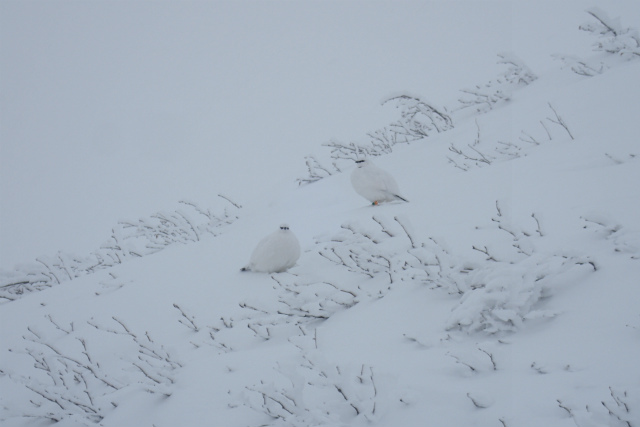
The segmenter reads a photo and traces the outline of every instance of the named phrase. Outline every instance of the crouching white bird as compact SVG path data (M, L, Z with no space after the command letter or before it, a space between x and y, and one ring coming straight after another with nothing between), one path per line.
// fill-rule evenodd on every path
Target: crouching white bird
M250 271L271 273L278 272L282 272L294 266L300 256L300 246L296 237L289 229L288 225L282 224L278 230L262 239L255 248L252 254L248 265L242 268L241 271Z
M357 167L353 171L351 175L351 182L356 192L376 205L382 202L390 202L396 200L409 201L399 195L399 188L394 178L386 171L376 166L368 159L356 160Z

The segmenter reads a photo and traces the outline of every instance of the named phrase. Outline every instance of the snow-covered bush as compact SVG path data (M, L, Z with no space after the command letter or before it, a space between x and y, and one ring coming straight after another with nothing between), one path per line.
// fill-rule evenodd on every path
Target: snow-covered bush
M536 215L532 214L531 226L525 229L510 223L500 204L496 202L497 214L492 219L493 229L502 234L486 244L472 247L484 256L486 261L469 270L468 274L453 279L462 295L460 301L453 309L447 323L447 329L459 329L470 333L479 332L491 334L516 331L529 319L552 317L557 314L538 307L541 301L553 295L554 290L561 286L572 283L587 272L596 270L596 263L587 257L570 253L560 248L554 251L538 249L537 241L546 238Z
M23 337L26 343L22 351L33 360L32 370L19 372L3 369L17 384L21 384L34 394L29 398L32 408L23 413L14 415L49 420L55 422L66 420L87 421L91 423L97 423L118 406L119 396L124 389L139 388L147 392L170 396L175 370L182 366L165 348L154 341L148 332L142 335L135 332L126 325L124 321L114 317L115 327L100 326L94 320L82 324L75 322L63 325L48 314L46 323L27 328L27 334ZM119 356L114 358L114 351Z
M548 103L552 114L538 121L540 125L535 132L523 130L517 141L494 141L482 138L480 125L476 119L477 132L474 141L463 146L455 143L450 144L449 150L452 154L446 158L455 167L465 171L478 167L482 167L490 165L494 162L504 161L526 156L530 149L553 140L555 136L553 130L558 130L565 137L574 138L567 124L552 105Z
M413 95L404 94L389 98L381 104L385 105L392 104L400 111L400 117L395 121L374 131L367 133L367 139L362 142L352 142L346 143L335 140L322 144L330 150L327 161L323 162L314 156L306 156L307 176L296 180L300 185L311 183L340 172L350 165L352 161L362 156L378 156L392 152L395 145L401 143L406 144L421 140L454 128L454 119L446 107L437 107L432 103ZM452 109L453 112L473 107L476 113L483 113L489 111L498 103L509 100L513 91L536 80L537 76L513 53L501 53L497 62L508 66L507 70L491 81L471 88L462 89L463 95Z
M315 182L339 172L341 172L335 160L330 167L323 166L319 160L314 156L310 155L305 157L305 161L307 169L307 176L303 178L298 178L297 181L299 185L308 184Z
M635 427L640 419L640 387L637 386L626 389L608 387L608 393L603 390L599 393L603 396L600 401L586 402L577 402L573 396L556 400L559 407L564 410L573 421L577 427L587 427L595 425L603 425L615 427Z
M508 65L508 69L494 80L476 86L471 88L465 88L460 91L465 95L458 99L460 105L453 111L469 108L474 108L477 113L483 113L492 109L497 104L510 99L513 91L529 84L536 80L537 76L530 70L522 60L512 53L502 53L498 55L499 59L498 64Z
M582 217L585 224L583 228L594 231L599 236L611 244L614 252L626 255L635 260L640 259L640 230L629 230L617 221L610 217L610 215L598 213L591 213Z
M326 272L337 271L335 281L330 273L322 280L291 272L272 274L276 296L273 301L246 299L240 304L247 315L223 320L217 328L222 331L231 327L236 330L251 331L254 337L265 340L300 333L300 326L309 327L359 303L381 298L400 282L417 280L427 282L442 278L442 271L455 267L446 264L441 253L432 251L433 241L429 245L416 242L407 220L399 217L389 218L376 215L364 224L349 221L341 226L341 230L327 239L321 239L316 242L315 249L317 260ZM218 334L218 342L222 342L222 334ZM369 279L363 283L363 278Z
M556 59L560 60L576 74L590 77L601 74L612 66L612 58L621 58L625 60L629 60L640 57L640 32L635 28L622 26L619 18L610 18L607 13L596 7L585 11L594 19L580 25L579 29L595 36L597 40L593 45L593 51L602 52L612 55L606 58L585 59L566 54L557 54L551 55Z
M590 265L587 259L556 254L532 254L516 261L510 260L496 261L494 265L485 265L470 272L460 287L466 289L459 303L453 310L447 322L447 329L458 329L471 333L476 332L493 333L518 331L526 320L552 317L558 314L536 307L542 300L551 296L555 288L576 279L572 274L579 266Z
M579 29L593 34L599 38L594 45L594 51L601 51L617 55L626 59L640 58L640 32L635 28L630 27L626 28L621 25L619 18L610 18L606 12L596 7L587 10L586 12L594 18L595 22L591 21L580 25Z
M598 62L580 58L574 55L562 54L552 54L553 58L563 62L564 66L569 68L575 73L583 76L590 77L601 74L609 67L602 62Z
M557 287L574 282L576 278L596 269L595 261L560 248L553 250L538 250L538 241L544 241L545 237L538 217L532 213L528 230L510 224L500 204L496 203L497 214L492 218L491 236L486 243L473 246L473 250L485 259L479 261L470 255L453 254L433 238L419 239L412 230L409 220L397 217L387 218L376 214L368 222L349 222L342 225L342 230L328 239L317 242L317 253L336 267L340 268L352 275L352 279L338 282L310 280L293 274L271 276L277 283L278 301L269 305L264 302L244 302L243 307L250 310L250 315L242 321L261 339L271 339L284 325L297 326L327 319L336 312L347 309L360 302L384 297L389 291L402 282L422 283L460 297L446 323L446 328L471 332L495 333L516 331L526 320L556 315L540 307L540 302L552 295ZM357 276L366 278L364 284Z
M142 218L137 221L122 221L113 229L110 238L98 249L85 256L81 256L59 253L54 256L44 256L37 259L35 263L24 264L11 271L0 271L0 298L7 300L14 300L26 293L37 291L82 276L120 264L129 259L150 255L176 243L184 244L199 241L204 234L217 235L223 227L232 223L238 218L237 214L241 206L220 195L220 204L217 212L202 208L192 202L180 201L181 208L171 212L159 212L146 218Z
M278 382L266 382L262 380L257 384L247 386L242 398L243 404L272 418L269 425L298 426L322 425L327 426L350 424L358 421L367 423L377 421L381 412L380 404L388 400L385 390L381 390L377 384L374 368L365 364L351 364L347 366L330 363L316 345L314 337L307 335L303 335L290 340L299 350L299 361L277 365L276 370L281 376Z
M373 157L391 153L396 144L413 142L427 137L433 134L444 132L453 128L453 120L444 108L439 108L418 97L404 94L392 97L384 101L382 105L393 104L400 112L400 118L376 131L368 132L365 141L347 143L335 140L321 144L329 149L328 161L332 166L325 165L314 156L305 156L308 176L297 180L300 185L314 182L341 171L363 156Z
M538 217L532 213L528 230L510 224L500 204L496 203L497 214L492 218L491 236L487 243L473 246L473 250L484 258L481 262L469 255L453 254L433 238L419 239L412 230L408 220L395 217L391 219L374 215L370 222L362 223L353 222L344 224L341 232L318 244L318 254L340 268L369 279L361 286L344 281L337 285L328 283L314 284L308 288L296 277L293 284L282 286L281 303L286 301L287 310L277 312L287 318L326 319L335 311L346 309L359 302L383 297L399 283L414 282L427 284L433 289L441 289L460 298L446 323L446 328L473 332L494 333L514 331L520 328L526 320L556 315L539 307L541 301L553 294L554 289L596 269L596 262L586 257L570 253L563 249L540 251L537 242L546 239Z
M389 103L394 103L396 108L400 110L400 119L384 128L375 135L389 135L383 140L390 141L411 142L417 140L422 139L431 135L444 132L453 128L453 121L449 114L447 114L446 109L436 107L432 104L418 97L409 95L400 95L391 98L383 102L383 105Z

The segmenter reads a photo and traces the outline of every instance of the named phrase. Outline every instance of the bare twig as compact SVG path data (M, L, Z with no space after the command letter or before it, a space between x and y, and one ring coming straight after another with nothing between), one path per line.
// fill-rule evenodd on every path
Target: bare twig
M196 332L200 331L198 326L197 326L195 322L195 318L192 316L187 315L183 309L181 307L174 303L173 306L180 311L183 317L188 323L187 323L181 319L178 321L182 324L186 326Z
M555 119L550 118L546 118L553 123L555 123L563 127L570 137L572 141L573 139L574 141L574 137L568 127L568 126L561 117L551 103L548 103L549 106L554 113L555 117Z

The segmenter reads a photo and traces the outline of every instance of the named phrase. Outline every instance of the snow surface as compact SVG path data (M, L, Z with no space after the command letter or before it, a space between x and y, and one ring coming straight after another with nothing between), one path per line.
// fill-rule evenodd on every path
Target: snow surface
M2 192L0 342L0 420L3 426L61 425L144 426L372 425L377 426L636 426L640 424L640 186L640 59L627 42L637 33L620 31L615 39L578 30L582 23L598 24L582 2L441 2L4 2L0 3L2 46ZM351 188L347 155L351 143L377 153L376 163L393 174L409 202L371 206ZM295 231L303 252L295 267L281 274L241 274L256 241L285 221ZM386 146L371 145L368 135L395 122L424 132L427 114L399 123L399 114L430 105L452 117L452 127ZM594 2L619 29L640 27L638 2ZM587 64L599 70L590 78L571 69ZM619 50L610 54L592 46L599 40ZM326 169L305 168L305 155ZM300 185L315 170L314 183Z

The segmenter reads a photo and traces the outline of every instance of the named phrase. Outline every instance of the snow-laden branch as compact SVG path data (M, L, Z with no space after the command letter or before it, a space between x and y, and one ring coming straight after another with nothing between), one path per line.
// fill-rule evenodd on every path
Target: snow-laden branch
M525 156L531 149L552 141L561 141L564 135L574 141L574 137L569 126L551 103L547 103L551 111L548 116L537 121L539 125L534 130L522 131L517 141L509 141L491 140L482 137L480 125L476 119L477 135L473 142L463 143L452 142L448 149L452 154L447 157L448 161L455 167L463 171L491 165L497 162L506 161ZM562 134L558 137L558 132Z
M217 212L202 208L191 201L179 201L182 207L171 212L160 212L136 221L122 221L113 229L110 238L98 249L86 256L81 256L59 253L54 256L37 258L36 263L23 264L12 271L0 271L0 299L12 301L27 293L37 291L120 264L130 259L145 256L160 251L173 244L185 244L198 241L206 234L218 235L224 227L234 222L238 217L238 210L242 207L225 196L220 195L220 205Z
M456 329L468 332L479 332L493 334L519 330L527 320L555 317L556 313L536 308L541 299L553 296L553 290L562 284L575 282L584 275L597 269L596 263L589 258L577 254L571 255L565 248L559 248L555 251L538 249L538 241L545 238L546 233L542 230L539 215L531 214L533 222L526 228L512 224L501 203L496 202L496 214L492 219L492 227L497 232L504 233L502 238L483 245L474 245L473 249L483 254L486 262L476 267L463 277L451 278L463 293L458 305L453 310L447 324L448 329Z
M372 366L365 364L354 364L344 365L332 363L326 360L323 353L316 348L315 337L308 334L290 340L298 349L298 359L295 363L279 364L275 369L281 376L281 382L268 382L261 380L255 385L247 386L242 396L242 403L252 409L269 416L279 425L299 426L320 425L343 425L347 423L362 422L370 423L380 419L380 404L385 400L386 390L382 390L378 387L376 372Z
M112 410L118 406L117 392L126 388L141 388L147 392L170 396L174 372L183 365L151 338L149 332L141 335L132 330L123 320L114 317L115 327L100 326L91 320L77 329L75 321L66 326L47 314L47 322L29 328L23 337L25 344L23 352L33 360L33 370L9 374L12 379L34 393L29 402L34 406L23 413L26 417L45 419L57 422L65 420L83 420L90 423L98 423ZM89 325L98 331L93 332Z
M424 139L432 135L447 131L454 127L452 117L447 113L446 108L437 107L421 98L404 94L392 97L383 101L381 105L393 105L399 112L399 118L379 129L367 133L364 141L354 142L344 142L334 139L321 145L328 148L329 152L326 160L322 161L315 156L306 156L307 176L297 179L298 184L308 184L342 171L353 165L353 161L363 157L373 157L391 153L397 144L405 144Z
M584 23L579 26L580 30L590 33L597 39L593 46L593 50L597 52L603 52L611 54L604 58L600 57L593 59L585 59L566 54L556 54L552 57L561 61L575 73L582 76L591 77L601 74L615 64L615 57L629 60L640 57L640 32L635 28L622 26L619 18L612 18L604 11L594 6L586 11L593 20Z
M513 91L521 87L529 85L538 78L521 59L517 57L514 53L506 52L498 55L499 59L498 64L507 65L507 70L501 74L495 79L488 82L471 87L462 89L463 96L458 99L459 105L453 110L455 111L467 108L474 108L477 113L483 113L492 109L499 103L510 100Z

